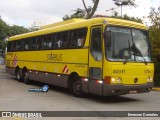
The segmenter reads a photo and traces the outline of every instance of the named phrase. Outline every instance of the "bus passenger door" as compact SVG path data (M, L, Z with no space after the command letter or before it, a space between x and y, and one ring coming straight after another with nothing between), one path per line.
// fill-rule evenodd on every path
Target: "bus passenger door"
M102 72L103 74L102 69L102 59L103 61L102 52L102 26L95 26L97 27L92 27L91 32L90 42L89 59L89 82L88 80L89 84L89 93L97 94L98 95L102 95Z

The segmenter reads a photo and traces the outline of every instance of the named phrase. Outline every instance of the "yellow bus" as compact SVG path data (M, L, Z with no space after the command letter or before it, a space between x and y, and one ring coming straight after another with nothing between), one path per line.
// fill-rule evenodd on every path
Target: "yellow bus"
M22 81L28 84L30 80L37 81L69 89L74 96L82 96L86 93L104 96L109 96L129 94L142 93L148 92L152 89L153 83L154 66L151 60L150 46L147 28L142 24L134 22L111 18L94 18L89 20L81 19L74 19L45 26L41 29L37 31L15 36L9 38L7 49L8 51L6 57L6 71L11 74L15 75L18 81Z

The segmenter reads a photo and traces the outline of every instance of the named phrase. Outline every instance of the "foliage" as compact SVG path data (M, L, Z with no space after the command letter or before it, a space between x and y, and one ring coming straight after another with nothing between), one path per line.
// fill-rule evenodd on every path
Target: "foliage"
M122 15L122 6L131 6L136 7L138 5L135 4L135 0L113 0L115 5L117 6L121 6L121 17Z
M152 53L153 61L155 65L155 74L154 78L155 82L155 85L160 86L160 6L156 12L155 8L151 8L151 11L148 17L150 20L152 24L152 25L149 29L149 34L151 42L152 48Z
M121 17L120 15L119 17L117 12L115 12L114 16L111 16L111 18L116 18L121 19L128 20L140 23L143 23L142 19L141 19L137 17L131 17L126 14Z
M148 17L153 25L155 27L160 29L160 6L156 12L155 8L151 8L151 12L150 12Z
M63 18L63 20L66 20L74 18L81 18L90 19L92 17L96 10L98 6L100 0L92 0L93 4L93 7L89 6L87 7L84 1L85 0L82 0L83 4L83 5L85 9L77 8L77 10L73 10L76 12L74 14L70 15L65 15ZM118 6L132 6L136 7L137 5L135 4L135 0L113 0L114 4ZM122 19L130 20L139 22L143 22L139 19L138 21L138 18L125 18L129 16L124 16Z
M23 27L15 25L14 26L10 26L5 23L1 18L0 21L0 49L2 49L3 53L4 54L7 43L6 43L5 39L11 36L12 36L24 33L29 32L29 30Z
M9 28L9 27L1 18L0 21L0 40L1 40L5 38L7 38L5 37L9 35L7 33Z
M13 25L15 26L10 26L8 33L8 36L12 36L21 34L29 32L29 30L21 26Z
M63 20L66 20L74 18L81 18L90 19L92 17L96 10L100 0L92 0L93 4L93 7L89 6L87 7L84 1L85 0L82 0L84 8L85 9L77 8L78 9L73 11L75 11L75 13L69 16L70 15L65 15L63 18Z
M67 20L73 18L84 18L85 16L85 11L83 9L77 8L77 10L73 10L76 12L70 16L69 15L65 15L63 18L63 20Z
M120 6L132 6L136 7L138 5L135 4L135 0L113 0L115 5Z

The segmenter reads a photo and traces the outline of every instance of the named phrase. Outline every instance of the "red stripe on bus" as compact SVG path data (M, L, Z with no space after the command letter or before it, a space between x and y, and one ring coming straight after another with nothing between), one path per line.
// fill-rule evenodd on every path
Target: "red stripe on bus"
M66 64L62 72L64 72L67 67L67 66Z

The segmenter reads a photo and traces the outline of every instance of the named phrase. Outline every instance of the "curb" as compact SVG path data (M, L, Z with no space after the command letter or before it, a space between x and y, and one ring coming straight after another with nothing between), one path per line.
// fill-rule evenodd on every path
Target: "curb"
M160 87L158 88L154 87L153 86L152 91L160 91Z

